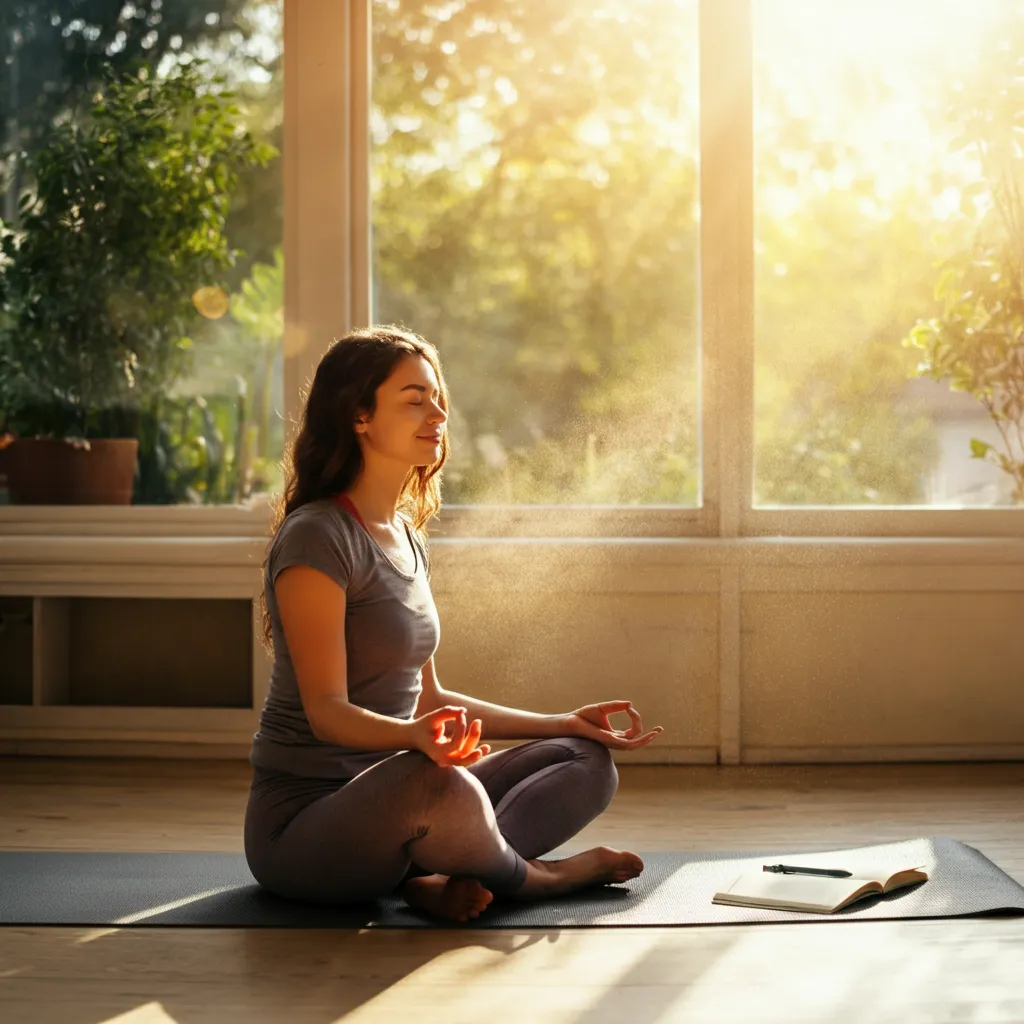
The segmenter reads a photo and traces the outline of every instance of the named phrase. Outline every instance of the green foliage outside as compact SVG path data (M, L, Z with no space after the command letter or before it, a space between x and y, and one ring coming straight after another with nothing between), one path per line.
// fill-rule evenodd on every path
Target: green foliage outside
M944 263L934 292L942 307L937 315L918 322L903 343L921 354L920 370L937 380L947 380L952 389L969 393L981 403L998 428L1001 446L971 439L971 456L992 463L1013 480L1013 501L1024 505L1024 199L1024 79L1020 74L1021 53L1024 46L1024 21L1012 22L1011 45L996 51L976 84L950 112L957 130L950 149L975 153L983 173L963 191L964 214L973 218L979 205L983 211L971 241Z

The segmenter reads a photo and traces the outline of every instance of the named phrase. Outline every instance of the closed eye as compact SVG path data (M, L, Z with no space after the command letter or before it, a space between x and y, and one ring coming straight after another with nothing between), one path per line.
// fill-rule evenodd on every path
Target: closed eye
M418 391L421 395L425 395L427 389L425 386L417 384L409 384L401 389L403 391L412 390ZM433 395L440 396L440 392L436 389L434 389ZM423 404L414 402L409 404Z

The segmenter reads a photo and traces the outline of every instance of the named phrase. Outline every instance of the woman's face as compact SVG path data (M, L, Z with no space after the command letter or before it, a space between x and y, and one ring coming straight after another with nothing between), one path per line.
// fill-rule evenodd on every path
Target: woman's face
M440 439L446 429L447 415L441 406L438 381L429 361L420 355L408 355L401 359L390 376L376 391L376 409L371 418L365 417L356 423L356 430L366 446L383 456L413 466L430 466L440 458Z

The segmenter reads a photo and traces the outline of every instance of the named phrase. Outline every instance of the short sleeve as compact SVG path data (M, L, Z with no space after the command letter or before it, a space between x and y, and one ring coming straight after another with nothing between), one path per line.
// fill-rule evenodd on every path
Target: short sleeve
M314 509L301 508L283 522L273 543L268 565L269 582L273 584L280 573L286 568L299 565L309 566L325 574L347 591L352 583L356 560L351 539L335 518Z

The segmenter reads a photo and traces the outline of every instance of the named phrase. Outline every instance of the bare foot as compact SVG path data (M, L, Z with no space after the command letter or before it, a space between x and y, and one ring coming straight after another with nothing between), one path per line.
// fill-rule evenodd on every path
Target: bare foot
M401 894L409 905L436 916L452 920L463 921L477 917L493 899L493 895L476 879L468 877L454 878L439 874L419 876L407 880L401 889Z
M643 860L635 853L618 851L608 847L598 847L558 861L529 860L526 881L512 898L521 900L538 899L560 895L594 885L622 882L638 876L644 868Z

